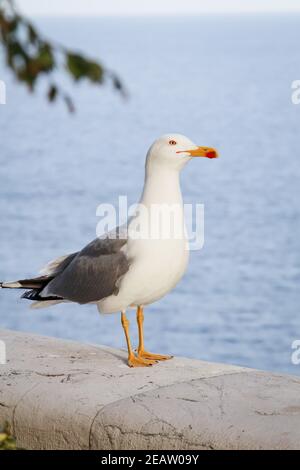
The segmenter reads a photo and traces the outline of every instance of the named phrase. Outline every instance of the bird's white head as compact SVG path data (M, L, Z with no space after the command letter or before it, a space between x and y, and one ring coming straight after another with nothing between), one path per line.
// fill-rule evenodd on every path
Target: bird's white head
M168 134L162 136L155 141L150 148L147 154L146 165L147 169L155 168L158 164L161 168L162 165L171 169L179 171L183 168L188 161L195 157L206 157L212 159L218 157L218 153L214 148L195 145L190 139L183 135L179 134Z

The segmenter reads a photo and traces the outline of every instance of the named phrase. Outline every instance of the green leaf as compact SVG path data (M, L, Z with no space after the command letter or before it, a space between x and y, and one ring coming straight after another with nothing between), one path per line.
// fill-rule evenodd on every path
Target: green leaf
M89 64L87 76L91 81L101 83L102 81L103 76L103 72L102 68L98 63L94 62L89 62Z
M40 46L38 56L36 57L36 61L40 69L40 71L49 71L53 69L55 64L52 49L47 43L44 43Z
M0 450L16 450L16 442L13 436L11 435L8 423L6 423L3 429L0 429Z
M79 55L70 53L68 53L67 56L67 67L69 71L75 80L78 80L84 77L86 73L87 67L87 63L85 59Z
M75 80L77 81L83 78L86 78L93 82L101 83L103 78L103 70L101 66L97 63L86 59L82 56L78 54L67 53L66 60L67 58L66 64L67 68Z

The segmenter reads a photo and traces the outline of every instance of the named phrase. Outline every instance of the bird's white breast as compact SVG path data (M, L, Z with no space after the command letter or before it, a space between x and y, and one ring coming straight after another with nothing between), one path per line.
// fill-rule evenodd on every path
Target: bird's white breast
M187 266L189 253L187 241L183 239L179 240L173 239L171 240L142 240L139 247L135 241L133 250L140 250L140 254L135 259L128 274L124 279L124 287L128 290L132 292L132 303L135 305L145 305L153 302L159 299L173 289L183 275Z

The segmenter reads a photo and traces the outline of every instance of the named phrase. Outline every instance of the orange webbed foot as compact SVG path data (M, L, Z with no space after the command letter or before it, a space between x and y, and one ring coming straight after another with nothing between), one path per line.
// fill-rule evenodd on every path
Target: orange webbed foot
M147 367L151 366L156 363L157 363L157 360L153 360L146 358L145 358L138 356L133 355L128 358L128 366L132 368L135 367Z
M149 360L159 361L163 361L168 360L173 358L173 356L169 355L164 355L151 353L143 350L137 352L137 357Z

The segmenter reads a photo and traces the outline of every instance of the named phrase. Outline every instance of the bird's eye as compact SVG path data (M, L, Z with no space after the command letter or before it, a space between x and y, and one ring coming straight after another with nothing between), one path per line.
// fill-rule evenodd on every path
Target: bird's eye
M175 145L178 143L174 140L170 140L169 143L171 145Z

